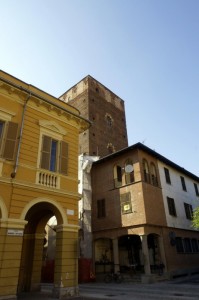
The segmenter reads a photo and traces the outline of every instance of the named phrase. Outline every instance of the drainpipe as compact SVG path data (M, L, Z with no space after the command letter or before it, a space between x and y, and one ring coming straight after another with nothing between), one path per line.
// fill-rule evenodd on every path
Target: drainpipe
M19 140L17 152L16 159L15 163L14 170L11 174L11 178L15 178L17 171L18 167L19 157L21 145L22 136L23 132L24 124L25 114L27 106L28 100L30 99L31 95L31 93L28 94L30 95L28 95L25 103L23 108L22 119L20 131Z

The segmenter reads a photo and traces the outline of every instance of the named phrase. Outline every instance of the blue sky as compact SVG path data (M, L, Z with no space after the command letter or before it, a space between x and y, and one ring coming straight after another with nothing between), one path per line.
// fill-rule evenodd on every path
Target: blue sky
M140 142L193 173L199 176L199 140L198 136L199 110L199 0L193 0L66 0L0 0L1 39L0 52L0 68L24 81L58 97L84 77L89 74L99 81L125 101L126 115L129 145Z

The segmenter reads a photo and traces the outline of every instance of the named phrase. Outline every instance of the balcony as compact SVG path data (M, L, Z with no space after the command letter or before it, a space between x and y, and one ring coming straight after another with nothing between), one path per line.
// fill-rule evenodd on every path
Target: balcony
M38 184L44 187L56 189L59 189L60 187L60 177L55 173L44 170L38 170L36 176L36 184Z

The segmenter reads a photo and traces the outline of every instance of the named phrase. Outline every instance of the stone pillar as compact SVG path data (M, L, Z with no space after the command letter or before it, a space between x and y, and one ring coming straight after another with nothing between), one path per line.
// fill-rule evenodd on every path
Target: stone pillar
M20 265L22 244L23 242L23 233L26 222L21 220L15 219L9 219L5 220L1 220L0 223L0 299L16 298L17 292L18 280Z
M167 272L166 259L164 247L163 241L163 237L161 236L159 236L158 239L160 254L161 261L164 265L166 267L162 270L165 272Z
M114 267L114 272L119 272L120 270L119 262L119 258L118 243L118 239L116 238L114 239L113 240L113 251Z
M59 298L75 296L79 295L78 282L78 254L77 256L78 250L78 231L79 227L74 225L67 225L65 226L61 225L57 226L56 233L57 231L56 238L56 247L55 262L54 285L54 289L53 291L54 297Z
M140 236L142 243L142 250L144 263L144 267L145 275L150 275L151 273L150 264L149 255L148 246L147 239L147 235L144 235Z

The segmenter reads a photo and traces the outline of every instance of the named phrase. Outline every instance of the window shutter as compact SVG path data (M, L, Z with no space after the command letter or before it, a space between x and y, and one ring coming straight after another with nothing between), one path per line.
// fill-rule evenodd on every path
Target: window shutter
M69 174L68 173L68 143L62 141L61 143L60 156L60 173L64 174L65 175Z
M43 136L43 141L41 153L41 168L49 170L50 166L50 159L51 143L51 138L47 136Z
M10 160L13 160L14 158L15 151L17 143L17 142L18 124L13 122L8 122L7 131L6 130L5 140L5 144L3 152L3 158Z

